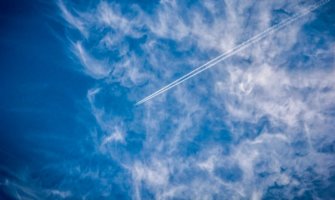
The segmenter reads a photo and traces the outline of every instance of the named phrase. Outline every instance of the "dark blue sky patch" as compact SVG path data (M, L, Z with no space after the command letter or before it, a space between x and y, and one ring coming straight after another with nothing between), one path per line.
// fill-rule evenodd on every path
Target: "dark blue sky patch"
M241 181L243 177L243 172L239 167L238 165L231 165L233 166L227 165L229 166L225 166L219 167L214 170L214 174L223 180L223 181L228 182L234 182Z
M132 104L134 102L129 102L128 97L129 90L117 84L113 85L110 85L108 88L100 90L98 94L96 95L95 100L95 106L98 108L104 109L106 112L115 117L130 118L132 117L132 112L131 112L134 107Z

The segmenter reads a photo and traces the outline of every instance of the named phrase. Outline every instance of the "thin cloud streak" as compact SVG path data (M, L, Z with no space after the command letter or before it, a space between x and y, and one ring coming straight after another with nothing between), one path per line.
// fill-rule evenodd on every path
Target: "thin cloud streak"
M312 5L308 8L302 11L271 27L256 35L242 43L236 46L230 50L222 54L211 60L199 67L198 67L187 74L167 85L157 91L137 102L135 105L140 105L161 94L175 87L185 81L210 68L232 56L250 46L255 43L259 42L259 41L284 28L297 20L302 17L312 12L322 6L328 3L331 0L322 0Z

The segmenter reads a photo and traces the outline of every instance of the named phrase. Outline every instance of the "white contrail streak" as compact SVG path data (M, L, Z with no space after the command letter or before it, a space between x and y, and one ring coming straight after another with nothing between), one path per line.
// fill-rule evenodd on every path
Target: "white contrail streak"
M218 56L204 64L181 77L148 96L137 102L136 105L140 105L153 98L161 94L185 81L202 72L212 67L218 63L232 56L248 47L253 44L263 39L277 31L283 28L292 23L298 19L308 14L317 9L323 5L329 2L331 0L322 0L314 4L307 9L304 10L269 28L238 45L224 53Z

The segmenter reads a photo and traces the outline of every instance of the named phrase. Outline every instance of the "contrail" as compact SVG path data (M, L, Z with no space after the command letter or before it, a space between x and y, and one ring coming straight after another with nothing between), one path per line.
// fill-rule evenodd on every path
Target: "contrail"
M144 103L149 100L167 91L183 82L204 71L212 67L218 63L232 56L248 47L253 44L263 39L277 31L287 26L295 21L300 18L308 14L329 2L331 0L322 0L314 4L307 9L305 9L302 11L273 26L272 26L260 33L252 37L247 40L224 53L218 56L181 77L148 96L137 102L135 105L139 105Z

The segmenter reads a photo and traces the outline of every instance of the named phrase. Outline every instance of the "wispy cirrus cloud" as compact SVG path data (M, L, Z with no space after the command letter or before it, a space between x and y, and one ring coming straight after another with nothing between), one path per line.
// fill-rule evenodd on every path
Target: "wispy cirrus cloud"
M71 35L74 52L83 66L84 72L96 80L96 84L87 94L91 112L97 122L91 134L96 146L96 153L114 161L122 168L122 175L128 177L122 184L114 179L109 181L131 188L128 197L135 199L171 199L175 198L198 199L254 199L271 198L279 194L284 198L302 197L321 198L331 193L321 193L334 185L330 180L335 163L333 158L334 104L334 38L330 26L315 27L317 23L325 23L323 17L334 7L332 2L319 10L244 50L208 71L150 102L140 107L132 107L135 101L161 87L195 67L205 63L208 59L228 50L256 34L300 12L315 2L271 2L213 1L199 2L161 1L153 4L148 8L134 3L126 4L102 1L88 6L77 4L74 12L67 7L72 2L60 2L59 6L65 21L80 33ZM108 173L98 174L96 179L106 180ZM109 188L101 187L107 195ZM91 190L90 197L97 195ZM105 170L103 165L99 170Z

